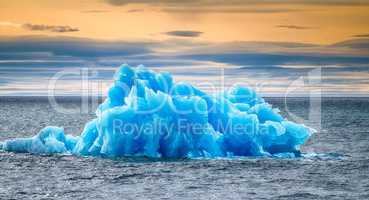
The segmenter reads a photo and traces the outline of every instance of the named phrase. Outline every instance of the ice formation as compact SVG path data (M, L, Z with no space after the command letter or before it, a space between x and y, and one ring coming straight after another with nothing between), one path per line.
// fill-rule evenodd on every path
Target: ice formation
M114 77L114 83L110 88L105 101L98 107L95 119L87 123L80 136L65 135L63 128L49 126L43 129L34 137L7 140L0 144L0 149L16 152L28 152L38 154L63 153L85 156L105 156L109 157L126 156L169 157L174 158L253 156L295 157L300 155L300 147L314 131L310 128L284 119L271 105L267 103L250 88L237 86L218 94L208 94L187 83L175 83L169 73L156 73L143 66L132 68L124 63L117 71Z

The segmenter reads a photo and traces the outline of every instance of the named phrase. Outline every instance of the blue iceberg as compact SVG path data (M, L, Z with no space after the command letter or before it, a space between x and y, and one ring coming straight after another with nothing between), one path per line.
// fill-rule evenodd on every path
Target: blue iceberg
M138 156L176 158L251 156L295 157L300 156L300 146L313 134L313 129L284 119L271 105L267 103L251 89L247 87L235 86L228 90L217 94L208 94L187 83L175 83L171 75L165 72L156 73L143 66L132 68L125 63L115 73L113 85L109 89L106 100L96 109L96 118L86 124L80 136L65 135L63 128L49 126L43 129L35 137L11 139L0 143L0 149L15 152L26 152L38 154L66 153L83 156L102 156L106 157L129 156Z

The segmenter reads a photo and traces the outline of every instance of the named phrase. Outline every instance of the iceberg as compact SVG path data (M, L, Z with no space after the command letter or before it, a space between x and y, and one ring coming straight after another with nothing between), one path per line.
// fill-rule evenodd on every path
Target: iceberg
M310 128L284 119L275 108L270 105L253 90L247 87L235 86L226 91L215 94L209 94L188 83L181 82L175 83L171 75L165 72L157 73L141 65L134 68L124 63L116 72L114 76L114 82L108 92L107 97L103 103L99 105L96 111L96 118L86 124L80 136L65 135L63 128L50 126L43 129L34 137L10 139L0 143L0 149L13 152L27 152L35 154L53 154L58 153L82 156L100 156L107 157L130 156L142 156L158 158L199 158L203 157L208 158L244 156L300 157L300 147L315 131Z

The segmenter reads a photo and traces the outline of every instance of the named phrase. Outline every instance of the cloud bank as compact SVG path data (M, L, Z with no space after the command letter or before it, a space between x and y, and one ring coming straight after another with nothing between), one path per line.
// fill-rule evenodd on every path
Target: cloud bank
M203 35L203 32L197 31L181 30L177 30L173 31L165 32L164 34L171 36L184 37L199 37L202 33Z
M55 32L59 33L72 32L78 32L79 30L79 28L63 25L64 26L54 25L39 24L25 23L23 24L10 22L6 21L0 21L0 26L4 26L16 28L22 28L31 31L40 31Z
M313 27L302 26L294 25L278 25L275 27L279 28L292 29L302 30L309 29L313 29Z
M31 86L38 92L47 92L47 88L41 91L51 77L57 72L66 69L78 69L86 67L100 69L98 80L109 80L113 74L113 68L125 62L134 65L141 64L178 74L182 81L190 81L201 82L201 80L209 81L220 77L220 66L225 68L224 74L227 79L227 83L231 84L236 81L248 81L256 83L271 83L266 89L273 92L283 90L289 82L304 74L315 67L322 67L324 88L334 93L339 93L343 90L348 93L368 94L369 74L369 39L360 39L345 41L330 45L321 45L301 43L279 42L242 42L208 43L173 38L169 40L140 42L116 41L109 41L69 37L27 36L29 37L0 37L0 93L9 93L25 94ZM74 83L74 79L66 77L69 84ZM71 93L70 88L66 87L64 92Z
M195 14L214 13L278 13L293 12L300 11L304 11L308 9L306 6L325 6L328 10L332 6L369 6L369 0L354 0L350 1L344 0L323 0L325 1L317 0L184 0L180 1L174 0L103 0L108 4L112 6L129 6L133 5L137 6L144 5L158 8L162 11L175 14L175 13L182 14L190 14L197 13ZM291 5L297 8L305 5L305 7L297 9L291 8Z
M131 9L126 12L130 13L143 12L144 12L144 9Z
M22 25L23 28L32 31L43 31L56 32L60 33L69 32L76 32L80 30L77 28L72 27L68 26L57 26L53 25L37 24L36 24L27 23Z
M349 1L345 0L327 0L323 1L319 0L187 0L183 1L173 0L104 0L108 3L115 6L122 6L130 4L149 4L153 5L176 6L226 6L233 5L231 6L244 5L244 6L251 5L256 5L265 4L272 5L291 4L295 4L318 5L340 5L344 6L357 5L369 5L369 0L353 0Z
M84 13L105 13L110 11L108 10L85 10L80 12Z
M353 37L362 38L369 38L369 34L360 34L356 35L351 36Z

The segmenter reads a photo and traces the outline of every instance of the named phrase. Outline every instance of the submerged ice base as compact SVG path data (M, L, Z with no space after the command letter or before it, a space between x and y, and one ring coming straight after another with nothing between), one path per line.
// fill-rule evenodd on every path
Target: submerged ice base
M175 83L169 73L156 73L142 66L132 68L125 64L118 69L114 77L114 83L110 88L106 100L98 107L95 119L87 123L80 136L65 135L63 128L49 126L43 129L34 137L13 139L0 142L0 149L15 152L26 152L38 154L68 153L84 156L105 156L110 157L125 156L169 157L173 158L252 156L296 157L300 155L300 147L312 134L313 130L305 126L287 120L282 117L277 109L273 109L271 105L267 103L250 88L237 86L218 94L208 94L187 83Z

